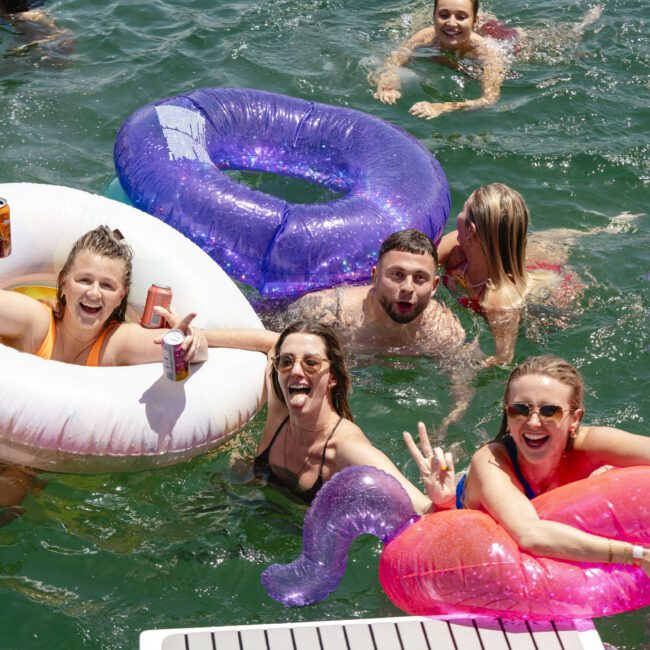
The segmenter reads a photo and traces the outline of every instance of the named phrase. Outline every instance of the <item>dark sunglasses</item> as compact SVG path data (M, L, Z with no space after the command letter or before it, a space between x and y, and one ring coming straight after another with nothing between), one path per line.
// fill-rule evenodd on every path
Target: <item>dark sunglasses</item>
M318 373L324 364L330 364L331 362L317 354L308 354L302 357L297 357L293 354L289 353L285 353L273 357L272 362L275 369L280 373L285 373L290 371L294 366L296 361L299 361L301 366L305 373L310 374L314 374Z
M564 410L560 405L544 404L534 407L533 405L525 403L514 403L506 405L506 409L508 416L516 420L527 421L536 411L541 422L551 422L558 424L563 420L564 414L570 412L570 410Z

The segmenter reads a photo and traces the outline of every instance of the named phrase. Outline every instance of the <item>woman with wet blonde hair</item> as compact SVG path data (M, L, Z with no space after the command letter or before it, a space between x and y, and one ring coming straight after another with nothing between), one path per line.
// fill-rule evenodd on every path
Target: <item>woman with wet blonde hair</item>
M567 279L559 265L544 263L531 264L527 259L528 231L530 219L527 206L521 194L504 184L494 183L477 188L470 196L457 218L457 230L444 236L438 248L439 263L445 268L444 284L453 292L463 292L459 302L487 318L495 340L495 354L486 361L488 365L509 363L513 358L522 308L528 298L563 284Z

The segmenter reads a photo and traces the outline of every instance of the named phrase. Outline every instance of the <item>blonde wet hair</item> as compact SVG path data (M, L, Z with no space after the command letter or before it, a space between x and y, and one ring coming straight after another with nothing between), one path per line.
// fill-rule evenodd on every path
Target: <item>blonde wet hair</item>
M492 183L476 189L471 196L467 214L469 222L474 225L478 242L486 258L488 267L488 278L485 291L480 299L481 306L485 309L515 309L521 307L528 292L541 283L548 284L549 279L555 275L547 271L529 273L526 268L527 237L530 218L527 205L519 192L502 183Z

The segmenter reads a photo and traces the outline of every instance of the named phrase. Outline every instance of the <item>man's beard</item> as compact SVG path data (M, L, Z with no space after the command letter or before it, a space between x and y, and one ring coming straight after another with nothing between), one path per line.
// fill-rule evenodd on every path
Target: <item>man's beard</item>
M396 306L397 305L384 296L379 296L379 302L387 315L395 322L399 324L406 324L411 322L423 313L428 305L421 302L415 303L411 312L407 313L400 313Z

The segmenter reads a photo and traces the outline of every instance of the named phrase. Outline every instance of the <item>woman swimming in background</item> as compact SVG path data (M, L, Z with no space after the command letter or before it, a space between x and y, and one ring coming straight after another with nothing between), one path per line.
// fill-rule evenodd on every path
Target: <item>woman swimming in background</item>
M547 491L588 477L595 472L607 470L609 466L624 467L650 464L650 438L605 426L582 425L584 386L583 378L573 365L557 357L546 355L528 359L514 370L508 380L505 390L501 428L493 441L481 447L473 456L467 473L461 477L454 492L447 492L447 507L478 509L487 512L509 532L521 548L540 556L580 562L637 564L650 576L650 549L586 533L564 524L540 519L530 500ZM422 453L408 433L404 433L406 445L417 464L426 487L432 482L438 507L444 505L439 487L453 471L453 463L447 458L448 469L442 469L440 464L441 450L433 456L424 425L419 423L419 435Z
M516 191L503 184L496 183L480 187L471 194L457 218L457 230L445 235L438 246L439 261L446 271L442 281L453 292L460 292L464 294L458 301L486 318L494 337L496 353L485 361L485 365L506 364L512 360L518 333L522 309L526 301L550 293L552 298L561 295L566 302L576 290L569 275L563 273L559 265L546 262L531 263L527 256L529 213L523 197Z
M48 45L50 53L67 54L71 52L73 44L71 30L57 28L52 17L45 11L40 8L46 0L0 0L0 19L4 18L10 21L13 27L26 43L12 49L11 54L21 54L35 46ZM49 58L48 53L41 58Z
M58 277L56 306L51 308L31 297L11 291L0 290L0 341L6 345L41 357L78 365L95 366L110 366L160 362L162 353L159 343L165 331L146 329L137 324L124 322L131 277L132 249L105 226L101 226L83 235L74 245ZM188 360L199 362L207 360L207 342L201 331L189 327L196 314L190 314L181 319L163 309L162 314L187 334L183 344Z
M446 112L458 110L474 110L495 104L499 98L501 86L508 70L508 62L503 50L498 46L498 41L517 41L524 36L524 31L505 26L494 18L484 20L478 15L479 7L478 0L434 0L433 26L421 29L400 45L385 61L381 71L369 75L370 82L377 87L374 97L383 103L394 104L401 96L401 83L398 70L408 62L415 50L425 47L433 47L441 53L432 59L437 63L463 70L462 59L475 61L481 66L481 98L456 102L417 102L409 109L409 113L417 117L432 119ZM582 21L571 29L574 38L579 37L585 27L600 16L601 7L594 7L585 16Z
M431 486L429 498L407 480L385 454L373 446L353 420L348 403L350 380L337 334L329 326L313 321L298 321L286 327L280 335L263 330L235 330L206 332L209 344L213 346L269 351L270 356L266 381L268 414L254 463L255 476L286 487L303 501L310 503L322 485L338 472L351 465L368 465L378 467L397 479L410 496L415 510L420 513L430 510L436 499L435 486ZM454 489L451 483L446 489Z

